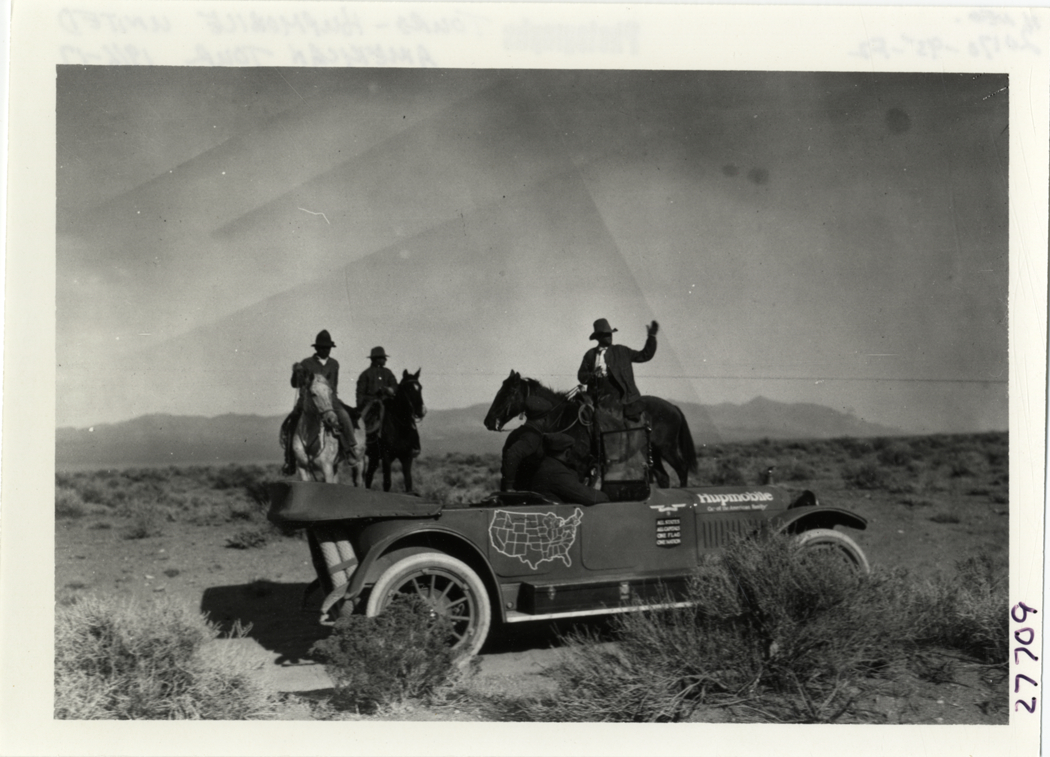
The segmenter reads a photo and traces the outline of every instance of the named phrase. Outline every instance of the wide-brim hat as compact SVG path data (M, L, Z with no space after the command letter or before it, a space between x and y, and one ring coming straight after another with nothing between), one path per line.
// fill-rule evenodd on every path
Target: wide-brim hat
M369 357L372 359L384 358L388 358L389 356L384 350L383 346L379 346L372 348Z
M589 338L592 340L598 339L601 335L614 333L618 331L618 329L612 328L607 320L607 319L602 318L595 321L593 325L593 331Z
M543 440L545 451L549 454L557 454L569 449L575 444L575 440L572 436L562 433L544 434Z
M553 404L542 398L531 395L525 399L524 406L524 412L526 419L535 419L544 416L553 408Z
M327 330L323 330L318 333L314 344L310 345L316 348L323 347L334 347L336 346Z

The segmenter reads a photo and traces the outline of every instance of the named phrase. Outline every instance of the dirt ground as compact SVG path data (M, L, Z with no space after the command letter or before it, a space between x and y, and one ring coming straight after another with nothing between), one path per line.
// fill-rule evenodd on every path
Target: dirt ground
M297 680L268 671L277 689L299 692L290 699L302 705L289 716L309 718L324 695L324 673L308 659L309 646L328 631L317 623L316 614L299 610L302 593L314 576L304 539L277 537L263 545L245 549L231 548L227 541L244 524L198 525L177 522L165 523L157 536L127 538L132 519L88 514L78 518L62 518L56 521L56 602L63 603L85 592L145 599L165 594L189 602L228 630L236 623L251 627L247 638L261 650L261 665L309 672ZM839 482L807 482L824 503L853 511L868 519L868 529L849 532L865 551L872 565L906 567L917 580L951 568L956 560L984 551L994 557L1007 554L1008 505L965 480L932 498L914 502L888 492L847 489ZM868 704L869 722L990 724L1007 722L1007 681L997 681L991 669L961 662L955 664L950 682L935 684L918 680L906 681ZM543 692L554 683L542 673L557 658L560 629L549 624L529 624L488 642L472 686L481 693L512 696ZM486 719L483 713L461 711L453 707L431 709L409 707L397 713L386 713L386 719ZM696 718L709 721L748 720L746 713L700 712Z

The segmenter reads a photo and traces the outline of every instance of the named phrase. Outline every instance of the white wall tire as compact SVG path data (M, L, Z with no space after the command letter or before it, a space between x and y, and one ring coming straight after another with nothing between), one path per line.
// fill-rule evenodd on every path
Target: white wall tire
M453 649L459 658L464 660L476 655L484 643L491 627L492 614L491 603L483 582L474 570L460 560L440 552L425 552L406 557L391 565L378 579L370 594L366 608L366 616L373 617L378 615L396 594L415 594L430 604L435 612L450 618L453 623Z
M845 564L859 574L866 575L871 574L870 566L866 557L860 548L850 537L843 533L832 529L819 528L806 531L798 535L798 543L803 550L818 550L827 551L842 557Z

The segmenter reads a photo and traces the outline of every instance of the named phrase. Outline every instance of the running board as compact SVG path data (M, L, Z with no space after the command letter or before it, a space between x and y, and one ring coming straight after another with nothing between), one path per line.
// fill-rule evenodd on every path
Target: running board
M511 610L507 612L506 623L512 623L569 618L574 618L653 610L657 610L681 608L692 606L693 602L675 602L669 603L610 607L579 611L572 611L538 614L529 614Z

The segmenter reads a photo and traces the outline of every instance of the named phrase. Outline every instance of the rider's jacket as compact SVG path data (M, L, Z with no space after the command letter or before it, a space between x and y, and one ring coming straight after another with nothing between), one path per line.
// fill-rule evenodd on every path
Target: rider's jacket
M360 374L356 388L356 407L361 410L370 400L374 399L379 391L387 388L396 390L398 383L396 377L392 371L384 366L372 365Z
M510 433L504 446L501 473L500 491L508 491L512 490L527 491L533 476L543 456L543 432L530 420Z
M606 348L604 355L608 381L613 384L620 395L621 402L625 405L640 399L640 393L635 383L632 363L648 362L655 355L657 344L655 336L649 335L642 350L637 351L623 345L612 345ZM586 352L578 372L578 381L592 389L598 381L594 371L599 347L594 347Z
M299 362L305 366L314 374L319 374L325 377L334 393L338 387L339 363L333 358L329 357L323 365L316 354ZM299 388L296 383L294 371L291 380L291 386L294 388Z
M557 502L591 505L610 501L604 492L586 486L579 481L576 472L560 461L552 457L544 457L530 483L529 490L547 497Z

